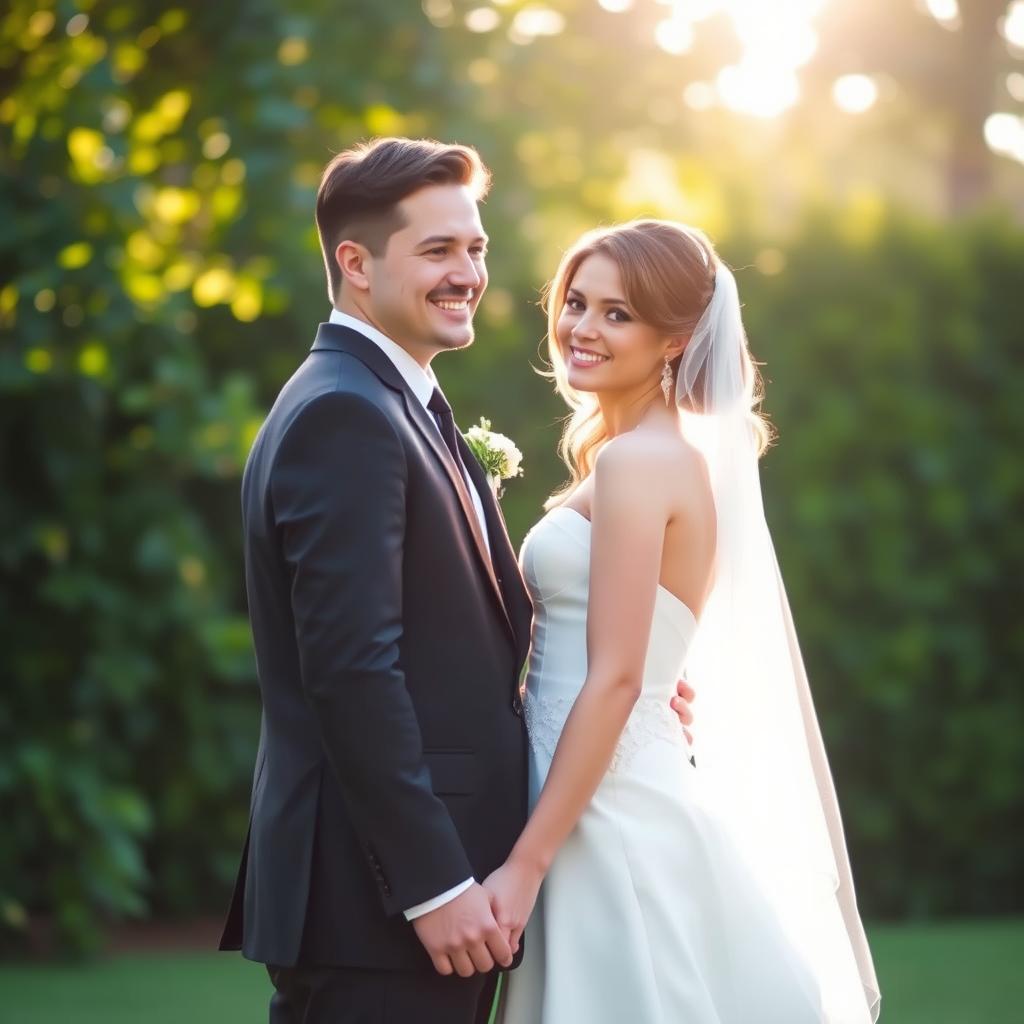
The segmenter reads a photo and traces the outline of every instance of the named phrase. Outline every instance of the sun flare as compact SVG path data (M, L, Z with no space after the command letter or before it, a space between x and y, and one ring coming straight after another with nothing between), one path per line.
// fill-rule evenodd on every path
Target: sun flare
M668 15L656 30L656 42L669 53L681 53L688 49L693 38L693 26L715 15L724 15L730 19L743 51L738 61L721 69L715 83L718 101L728 109L758 117L776 117L791 107L799 100L800 90L797 71L813 57L819 43L813 21L829 0L667 0Z

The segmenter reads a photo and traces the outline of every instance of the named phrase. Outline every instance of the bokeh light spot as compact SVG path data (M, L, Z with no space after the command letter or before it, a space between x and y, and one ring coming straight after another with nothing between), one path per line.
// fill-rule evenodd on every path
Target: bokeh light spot
M182 9L172 9L165 12L161 17L157 24L162 33L168 35L178 32L187 25L188 17L187 12Z
M66 246L58 255L58 264L66 269L77 269L87 265L92 260L93 250L90 243L83 241Z
M249 279L242 279L238 283L231 301L231 310L236 319L243 322L251 322L258 318L262 310L262 289L259 282Z
M200 206L200 199L196 191L169 186L158 190L153 198L153 212L156 218L168 224L180 224L192 219L198 213Z
M467 30L476 33L485 33L490 32L497 28L501 19L497 11L489 7L479 7L468 11L464 20Z
M277 56L280 63L285 66L297 66L308 60L309 52L308 42L304 37L292 36L284 39L279 46Z
M451 0L423 0L422 7L425 14L432 24L439 28L450 27L454 22L455 16Z
M67 23L65 28L66 34L70 37L75 37L81 34L88 27L89 19L88 15L83 13L78 13L70 18Z
M550 8L538 5L530 5L519 10L513 20L509 33L509 40L520 45L532 43L535 38L543 36L556 36L564 30L566 18L560 13Z
M162 118L176 126L183 118L191 106L191 97L188 91L181 89L166 92L158 101L155 109Z
M40 347L33 347L26 351L24 357L24 365L31 372L37 374L43 374L49 372L53 365L53 357L51 352L47 349Z
M1004 37L1009 44L1014 47L1024 49L1024 0L1013 0L1008 9L1006 14L1001 23L1001 30Z
M839 77L833 84L832 93L834 101L839 108L848 113L856 114L865 112L874 105L878 97L878 88L875 82L871 77L861 74L850 74Z
M1024 119L1008 112L995 112L987 118L984 125L984 136L987 144L992 151L1001 155L1010 157L1024 163Z
M40 38L48 34L52 29L55 23L55 17L52 11L45 10L35 12L30 18L27 27L30 35Z
M694 34L691 24L687 21L674 18L660 21L655 30L655 38L658 45L666 52L673 55L680 55L690 50L694 41Z
M104 135L94 129L83 127L75 127L68 134L68 150L77 173L86 183L94 183L102 179L102 167L105 161L104 152L106 148Z
M109 365L109 355L105 346L99 342L91 342L82 348L78 357L78 366L81 373L91 377L99 377L105 374Z
M189 587L196 588L202 585L206 578L206 570L203 562L194 556L185 556L179 563L179 574L184 583Z
M960 22L960 12L957 0L924 0L925 6L928 12L936 22L946 29L953 30L959 28Z
M221 179L224 184L231 185L237 185L244 181L246 174L246 168L244 163L241 159L235 158L226 161L221 170Z
M193 296L195 303L201 307L208 307L229 301L234 291L235 281L233 274L227 269L222 267L215 267L206 271L199 276L193 285Z
M204 140L202 148L203 154L207 159L215 160L223 157L230 147L231 143L230 135L222 131L214 133Z

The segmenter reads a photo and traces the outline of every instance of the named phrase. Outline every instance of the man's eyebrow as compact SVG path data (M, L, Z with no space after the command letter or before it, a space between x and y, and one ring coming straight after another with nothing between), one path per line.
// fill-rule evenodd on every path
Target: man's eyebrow
M451 244L458 241L457 236L447 235L433 235L426 238L417 243L416 248L418 248L426 245ZM480 242L487 244L489 241L488 237L483 234L472 239L472 243Z
M605 298L598 301L605 305L615 305L628 306L628 303L624 299L618 298ZM570 287L567 292L573 294L583 299L583 293L574 287Z

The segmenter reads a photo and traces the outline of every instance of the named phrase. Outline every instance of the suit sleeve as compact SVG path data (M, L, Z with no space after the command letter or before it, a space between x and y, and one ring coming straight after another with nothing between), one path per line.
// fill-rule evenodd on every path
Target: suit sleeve
M291 574L291 599L304 693L316 714L326 752L387 913L395 915L462 882L474 874L446 806L435 796L423 757L421 734L398 658L403 616L402 571L407 479L404 451L387 415L362 396L333 391L309 402L289 427L279 447L271 478L271 497L282 550Z

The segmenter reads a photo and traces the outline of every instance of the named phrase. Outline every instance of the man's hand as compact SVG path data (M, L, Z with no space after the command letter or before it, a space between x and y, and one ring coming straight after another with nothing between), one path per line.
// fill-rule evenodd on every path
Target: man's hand
M507 933L500 929L491 908L491 900L480 884L474 883L470 888L445 905L413 920L412 924L421 943L429 954L438 973L445 976L455 973L462 977L470 977L476 972L487 973L497 964L507 968L513 960Z
M671 700L670 705L679 718L685 735L692 745L693 739L692 735L686 727L693 723L693 715L690 705L695 698L695 691L688 685L684 679L680 679L677 683L677 696Z
M521 936L535 904L543 876L541 872L510 857L504 864L485 879L483 886L490 896L495 915L500 928L509 932L512 954L518 952Z

